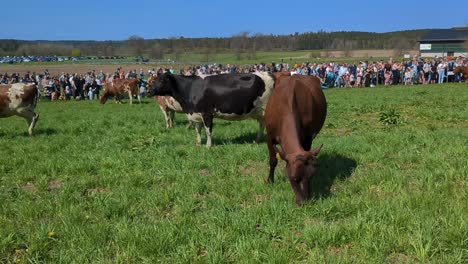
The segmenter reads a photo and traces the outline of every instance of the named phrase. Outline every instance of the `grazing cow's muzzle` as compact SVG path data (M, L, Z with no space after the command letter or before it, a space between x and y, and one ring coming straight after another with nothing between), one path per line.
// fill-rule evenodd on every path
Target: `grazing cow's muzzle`
M308 201L309 200L311 196L309 190L309 180L307 176L306 175L303 180L299 181L290 180L291 185L295 194L295 201L297 205L301 205Z

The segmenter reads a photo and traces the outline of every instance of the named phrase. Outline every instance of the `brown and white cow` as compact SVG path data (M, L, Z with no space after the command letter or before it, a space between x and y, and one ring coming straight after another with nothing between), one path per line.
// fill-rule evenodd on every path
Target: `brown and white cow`
M164 116L166 125L166 128L172 128L174 123L175 112L180 113L184 113L182 108L179 102L176 101L173 97L169 96L154 96L154 97L158 104ZM148 84L149 86L153 85L153 83L157 81L157 76L153 76L148 79ZM187 127L191 127L193 122L189 120L189 125L188 123Z
M16 115L25 118L28 123L28 132L30 136L32 136L35 125L39 117L39 115L34 112L39 94L39 92L35 84L14 83L16 84L0 85L0 118L8 117Z
M286 170L287 176L295 194L295 199L297 204L301 204L310 198L309 187L309 181L315 172L314 163L321 147L311 150L312 141L321 129L325 121L327 109L325 97L322 91L319 79L314 76L306 76L300 75L286 76L278 74L274 76L276 77L275 87L269 99L266 110L265 119L267 134L267 143L269 152L270 168L268 182L274 183L274 172L278 162L277 152L282 159L286 161ZM277 144L281 146L281 150L276 147Z
M124 94L128 93L130 104L131 105L133 101L133 96L136 95L140 104L141 104L141 98L139 92L138 83L139 85L139 79L115 79L110 82L108 82L107 87L104 91L100 99L100 104L105 104L109 96L115 97L116 101L120 103L121 102L121 98Z

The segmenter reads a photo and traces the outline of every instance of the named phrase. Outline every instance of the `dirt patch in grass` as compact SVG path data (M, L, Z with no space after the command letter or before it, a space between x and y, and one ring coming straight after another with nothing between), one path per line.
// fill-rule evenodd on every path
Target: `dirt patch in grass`
M393 192L383 191L381 187L376 185L373 185L369 187L369 193L373 196L379 198L386 198L391 197L395 194Z
M335 129L335 132L337 136L339 136L348 135L352 133L352 130L347 128L338 128L340 129Z
M412 258L402 253L392 253L386 258L387 262L391 264L410 263L419 263Z
M51 191L61 188L63 184L63 182L59 180L54 180L49 182L47 187L47 191Z
M200 169L199 172L200 175L205 176L209 175L210 173L211 172L207 169L205 167L204 169Z
M327 248L327 250L328 254L336 256L345 254L351 250L352 250L353 246L352 244L345 244L340 246L332 245Z
M246 176L260 173L263 173L266 167L266 164L264 164L261 162L251 162L240 168L240 170L241 174Z
M33 193L37 192L38 189L37 188L34 183L30 182L27 182L25 185L21 186L21 189L25 190L25 191Z
M98 187L94 188L86 189L85 194L85 195L90 196L101 193L105 193L109 191L109 189L104 187Z

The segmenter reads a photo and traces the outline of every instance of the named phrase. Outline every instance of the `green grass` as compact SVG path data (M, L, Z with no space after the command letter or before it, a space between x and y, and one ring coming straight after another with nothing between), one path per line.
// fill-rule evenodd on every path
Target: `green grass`
M111 102L103 106L96 102L39 102L37 112L41 115L33 137L27 137L25 121L17 117L0 120L0 262L65 263L178 263L182 262L239 263L420 263L468 263L468 93L465 84L427 86L326 90L329 113L323 130L312 145L324 144L318 163L318 171L313 182L314 200L301 208L295 205L292 189L283 176L282 163L278 166L275 185L267 185L268 163L266 144L253 144L257 127L255 121L229 122L215 120L213 148L195 147L195 131L186 129L184 117L177 114L175 129L165 130L162 115L152 99L141 105L117 105ZM387 122L383 115L397 121Z

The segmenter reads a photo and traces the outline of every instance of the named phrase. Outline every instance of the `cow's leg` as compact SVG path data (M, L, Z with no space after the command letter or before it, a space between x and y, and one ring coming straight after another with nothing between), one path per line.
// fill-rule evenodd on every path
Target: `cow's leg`
M130 102L130 105L132 105L133 97L131 91L128 91L129 98Z
M138 92L137 94L137 98L140 105L141 103L141 96Z
M190 120L188 120L188 124L187 124L186 128L189 129L193 127L193 122Z
M265 123L263 119L259 119L257 120L259 124L259 128L256 139L256 143L260 143L260 142L263 137L263 133L265 129Z
M212 135L213 119L213 115L209 114L202 114L204 124L205 128L207 139L206 147L211 147L212 145Z
M31 132L29 133L32 134L32 130L34 129L37 122L39 118L39 114L35 113L34 114L33 120L29 128Z
M195 128L197 136L196 144L199 145L201 145L201 129L203 125L201 122L196 122L195 124Z
M29 136L32 136L33 134L33 130L35 126L38 116L34 111L28 109L17 113L17 115L22 117L25 118L28 124L28 132Z
M169 127L172 128L173 128L174 125L175 111L171 110L168 110L169 114L168 112L169 116Z
M168 111L167 108L165 108L161 106L160 107L160 108L164 115L166 125L166 129L170 128L169 127L169 119L167 111Z
M276 152L273 147L273 143L271 138L267 136L267 145L269 153L269 162L270 168L269 175L267 181L269 183L274 183L274 172L276 167L278 163L277 155Z

